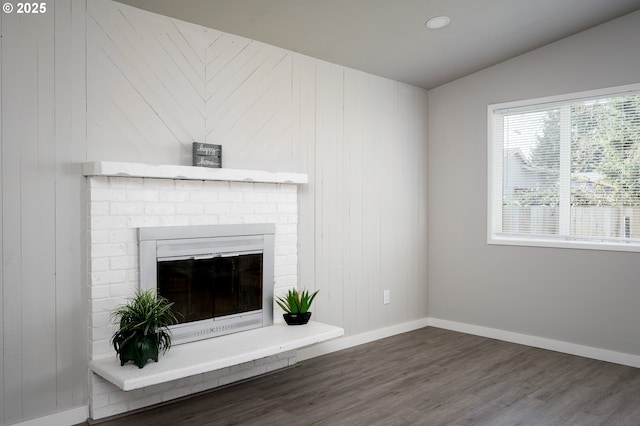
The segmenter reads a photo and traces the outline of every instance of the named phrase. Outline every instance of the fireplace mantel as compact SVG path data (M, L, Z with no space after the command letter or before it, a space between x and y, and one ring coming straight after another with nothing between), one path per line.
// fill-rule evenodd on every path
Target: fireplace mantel
M308 175L302 173L286 172L272 172L256 170L217 168L171 165L157 165L138 163L101 161L84 162L83 171L84 176L113 176L170 179L197 180L227 181L273 183L308 184Z

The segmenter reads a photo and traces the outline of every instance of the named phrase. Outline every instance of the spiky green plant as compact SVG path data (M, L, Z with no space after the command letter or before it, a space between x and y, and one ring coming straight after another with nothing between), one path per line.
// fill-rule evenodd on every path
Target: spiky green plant
M173 304L161 296L157 296L150 290L138 290L127 304L116 307L111 314L111 320L120 327L112 336L111 343L118 354L122 365L131 360L141 369L149 359L158 362L158 351L166 352L171 346L171 335L168 327L178 322L171 308Z
M308 290L303 290L299 292L295 289L288 290L287 297L277 297L276 302L286 313L293 314L304 314L308 311L319 290L317 290L310 295Z

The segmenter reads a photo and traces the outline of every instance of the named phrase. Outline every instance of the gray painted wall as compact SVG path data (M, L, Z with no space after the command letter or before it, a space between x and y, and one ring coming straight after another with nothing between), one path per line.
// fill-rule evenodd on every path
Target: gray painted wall
M640 11L618 19L429 91L429 187L428 248L429 292L428 311L430 317L504 330L632 354L640 354L640 253L634 253L487 245L487 104L566 93L640 82Z

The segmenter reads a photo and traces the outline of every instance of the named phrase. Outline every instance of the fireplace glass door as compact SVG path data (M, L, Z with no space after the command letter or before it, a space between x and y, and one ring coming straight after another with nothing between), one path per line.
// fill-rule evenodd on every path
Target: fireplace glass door
M173 310L180 323L169 327L172 334L172 343L179 344L268 326L273 323L274 249L275 226L271 224L238 224L234 225L216 225L139 228L140 288L153 291L174 303Z
M159 260L157 266L157 289L159 294L175 304L172 308L180 324L184 323L243 314L261 310L263 301L262 290L263 253L248 253L246 254L218 255L208 258L188 257L183 259Z

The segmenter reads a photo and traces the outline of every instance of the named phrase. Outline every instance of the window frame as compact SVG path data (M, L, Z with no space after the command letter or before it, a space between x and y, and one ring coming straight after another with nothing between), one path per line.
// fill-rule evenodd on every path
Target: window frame
M497 113L506 111L515 112L520 111L532 112L536 109L545 110L572 102L584 101L596 98L617 96L640 92L640 83L537 98L491 104L487 106L487 159L488 163L487 174L487 245L507 245L539 247L581 249L632 252L640 252L640 239L627 239L615 242L610 238L551 235L545 236L522 234L512 234L502 233L502 217L503 161L498 161L503 155L504 144L501 135L499 140L495 137L503 132L503 122L497 118L503 116Z

